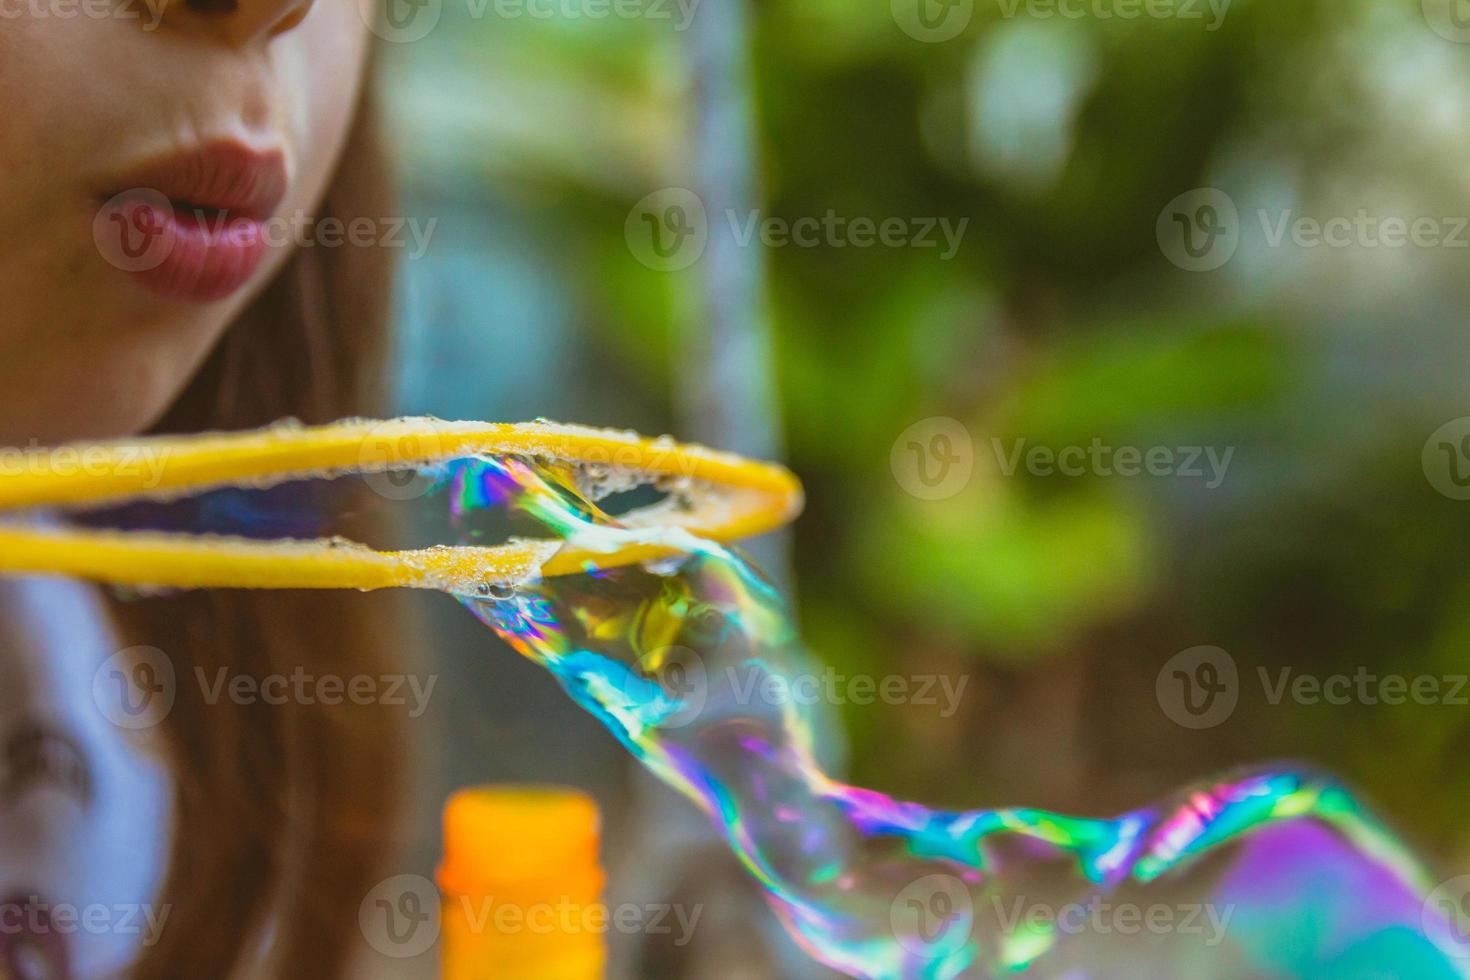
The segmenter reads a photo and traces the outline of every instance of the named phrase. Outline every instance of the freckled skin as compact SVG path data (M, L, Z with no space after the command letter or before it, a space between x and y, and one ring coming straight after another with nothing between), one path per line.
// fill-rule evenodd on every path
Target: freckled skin
M310 213L320 200L350 126L370 36L355 0L240 0L234 13L200 14L182 0L156 0L101 17L80 12L100 5L60 5L53 0L0 0L0 92L6 96L0 126L0 368L0 445L49 444L70 439L116 437L145 429L171 403L230 323L281 267L292 245L277 242L245 288L218 302L200 303L157 296L105 260L93 236L93 218L121 179L144 163L221 139L284 152L292 183L278 214Z

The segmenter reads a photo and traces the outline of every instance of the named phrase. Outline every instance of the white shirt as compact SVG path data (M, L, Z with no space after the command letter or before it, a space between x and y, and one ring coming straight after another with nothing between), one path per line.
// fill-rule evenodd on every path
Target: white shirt
M0 948L39 921L43 931L63 936L74 977L104 977L122 972L166 922L167 911L156 899L168 859L172 819L172 784L158 752L157 709L142 721L118 712L118 698L128 693L118 682L134 655L122 653L100 595L92 585L57 578L0 579Z

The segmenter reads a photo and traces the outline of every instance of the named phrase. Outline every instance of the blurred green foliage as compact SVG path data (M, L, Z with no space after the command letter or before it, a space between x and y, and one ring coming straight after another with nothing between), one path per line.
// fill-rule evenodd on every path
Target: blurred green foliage
M1365 789L1418 843L1449 856L1464 844L1464 793L1450 773L1459 748L1470 748L1470 707L1270 705L1256 671L1470 672L1470 506L1436 494L1419 463L1424 439L1445 420L1470 413L1463 250L1267 247L1258 214L1470 215L1470 50L1431 31L1417 2L1236 0L1215 32L1194 21L1003 17L1001 4L978 2L969 28L944 44L921 43L898 28L887 2L754 3L756 89L765 215L969 219L962 248L950 262L923 248L767 248L775 342L772 358L792 466L808 484L809 510L796 530L797 593L810 646L840 670L972 673L966 712L940 721L920 706L847 706L855 779L948 804L1035 803L1093 811L1129 806L1212 770L1280 755L1326 765ZM670 396L694 316L698 273L658 273L636 262L623 234L630 206L649 192L688 181L684 134L694 103L685 35L660 20L468 20L446 4L446 26L414 50L394 52L392 83L410 177L431 201L446 160L458 165L535 253L547 279L570 298L580 339L597 353L597 385L612 379L645 407L633 423L654 416L678 431ZM1183 477L1004 474L996 445L1084 446L1096 438L1112 445L1229 448L1235 455L1220 487ZM1202 643L1223 646L1238 660L1244 688L1239 709L1222 727L1198 733L1172 725L1155 701L1155 675L1174 652ZM1171 265L1155 234L1161 209L1179 194L1205 185L1225 189L1241 210L1241 249L1223 269L1195 274ZM960 419L974 438L976 473L962 493L940 502L907 495L889 471L889 449L906 426L934 415Z

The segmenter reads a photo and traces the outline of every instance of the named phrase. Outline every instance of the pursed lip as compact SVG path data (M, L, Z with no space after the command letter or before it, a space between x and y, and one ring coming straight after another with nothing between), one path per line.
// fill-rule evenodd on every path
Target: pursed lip
M284 154L277 150L261 151L227 140L150 161L112 182L93 224L94 240L105 259L161 295L200 302L223 299L244 287L267 252L266 225L280 206L290 185Z

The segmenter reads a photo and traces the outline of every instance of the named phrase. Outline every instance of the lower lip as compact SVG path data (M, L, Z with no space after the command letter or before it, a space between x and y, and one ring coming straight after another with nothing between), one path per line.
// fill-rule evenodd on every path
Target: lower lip
M225 299L242 289L251 279L268 250L263 220L217 213L205 213L152 200L112 201L94 221L94 239L108 262L133 276L141 285L162 296L196 302L210 302Z

